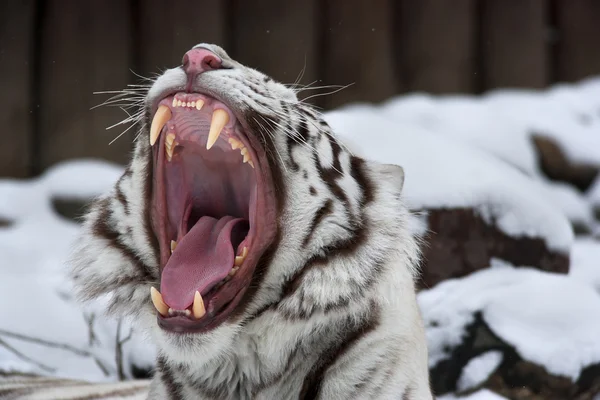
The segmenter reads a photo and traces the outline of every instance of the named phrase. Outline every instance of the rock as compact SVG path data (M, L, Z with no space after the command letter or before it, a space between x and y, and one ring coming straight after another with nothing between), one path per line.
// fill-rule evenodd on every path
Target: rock
M581 400L591 400L600 393L600 364L595 364L584 368L578 379L574 382L569 378L551 374L543 367L524 360L513 347L506 343L493 332L483 319L481 314L477 313L473 321L467 328L461 344L450 350L450 357L438 363L430 369L433 391L438 395L449 393L466 394L484 388L492 391L513 400L562 400L566 399ZM465 366L473 359L489 351L502 352L502 362L476 387L468 388L462 392L458 390L458 383Z
M540 168L546 176L553 180L558 181L567 182L579 188L582 192L587 190L591 185L598 174L600 166L596 165L578 163L568 160L563 151L554 140L540 134L533 133L531 136L532 140L538 154Z
M546 271L562 273L569 273L569 255L550 250L543 239L526 237L512 237L501 231L498 227L491 225L478 215L473 209L465 208L437 209L427 210L429 231L426 235L424 249L424 259L420 284L422 288L429 288L447 279L465 276L474 271L489 267L495 259L501 259L515 265L524 265L534 267Z

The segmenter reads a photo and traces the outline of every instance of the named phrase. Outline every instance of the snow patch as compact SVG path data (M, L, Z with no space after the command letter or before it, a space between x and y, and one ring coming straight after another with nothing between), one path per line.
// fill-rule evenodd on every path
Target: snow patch
M476 272L464 278L445 281L431 289L420 292L418 299L427 329L427 335L430 348L430 365L434 365L441 360L449 358L444 345L453 347L459 344L466 333L465 328L473 321L475 312L480 312L492 331L507 343L513 346L523 359L545 367L552 374L568 377L576 381L583 368L600 362L600 320L592 316L600 315L600 296L590 287L566 275L555 274L524 267L518 268L498 266Z
M465 366L457 383L457 389L461 392L475 388L485 382L489 377L499 366L503 359L503 354L499 351L489 351L471 359Z
M510 236L518 237L523 236L544 239L550 249L565 253L569 251L573 238L573 233L569 222L555 204L547 201L547 193L540 184L524 175L512 166L480 150L431 132L415 124L394 122L378 114L375 107L363 105L355 105L325 114L325 118L340 138L358 155L381 162L401 165L405 170L404 196L410 208L414 210L448 208L473 208L483 217L494 222L499 229Z

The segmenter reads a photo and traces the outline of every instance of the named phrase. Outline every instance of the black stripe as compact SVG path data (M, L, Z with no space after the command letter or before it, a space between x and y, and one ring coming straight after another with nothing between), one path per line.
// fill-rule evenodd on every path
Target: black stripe
M378 306L372 304L369 314L360 325L356 326L352 323L349 316L345 327L340 329L339 340L335 343L320 356L318 362L305 378L300 397L300 399L307 400L316 399L319 397L324 377L330 368L348 352L360 340L376 329L379 323L380 310Z
M151 215L153 214L151 209L153 188L153 167L152 152L146 148L145 152L141 156L146 158L146 160L143 194L144 204L142 210L144 217L144 229L146 238L154 250L155 260L155 264L159 265L160 250L157 236L152 228Z
M170 400L183 400L183 387L180 383L176 381L172 371L162 356L157 357L157 369L160 373L160 378L166 388L166 392Z
M129 215L130 213L129 205L125 196L121 188L121 185L125 178L124 174L119 180L116 185L115 189L116 195L117 200L119 201L123 208L126 215Z
M369 179L365 171L365 163L363 159L353 156L352 155L350 162L350 173L353 178L357 183L361 189L362 194L362 198L360 202L361 206L366 206L374 200L375 194L375 188L373 184Z
M321 207L317 211L313 217L311 224L310 224L308 233L305 237L302 243L302 247L306 247L312 238L318 225L328 216L332 214L333 210L333 202L331 199L327 199Z
M110 207L110 200L107 198L100 200L99 204L100 212L92 228L95 235L103 238L109 243L107 244L120 252L136 269L140 275L135 278L141 282L146 282L156 280L156 277L149 267L144 263L140 259L133 250L121 242L119 233L110 225L111 214Z

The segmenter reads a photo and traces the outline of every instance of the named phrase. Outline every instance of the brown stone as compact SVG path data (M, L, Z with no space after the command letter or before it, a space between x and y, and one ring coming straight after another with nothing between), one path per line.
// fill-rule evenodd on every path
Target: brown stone
M569 259L568 255L548 249L544 240L539 238L509 236L501 231L493 224L489 224L469 208L459 208L455 209L438 209L428 210L428 224L429 232L426 237L426 243L423 249L424 259L422 270L421 288L429 288L446 279L462 277L481 269L489 267L492 258L502 259L516 266L526 266L538 268L545 271L561 273L567 273L569 269Z
M449 357L431 368L431 376L432 386L436 394L440 395L451 392L456 392L457 383L464 368L473 358L492 350L502 352L502 361L495 371L478 386L460 394L467 394L485 388L512 400L591 400L600 393L600 364L594 364L583 369L576 382L568 378L551 374L544 367L522 359L513 347L505 342L492 331L482 318L481 314L477 313L472 324L466 327L462 343L454 348L448 350Z
M574 163L566 158L563 151L555 141L550 138L533 133L531 136L538 155L538 160L540 168L546 176L553 180L570 183L583 191L587 190L593 182L599 171L600 166L580 163Z

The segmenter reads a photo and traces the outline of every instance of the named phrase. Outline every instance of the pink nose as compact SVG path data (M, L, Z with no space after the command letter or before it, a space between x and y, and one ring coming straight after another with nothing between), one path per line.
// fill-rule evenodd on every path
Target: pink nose
M222 64L222 60L216 55L207 49L201 48L196 48L188 51L183 58L183 68L188 76L188 80L192 83L196 76L204 72L221 68Z

